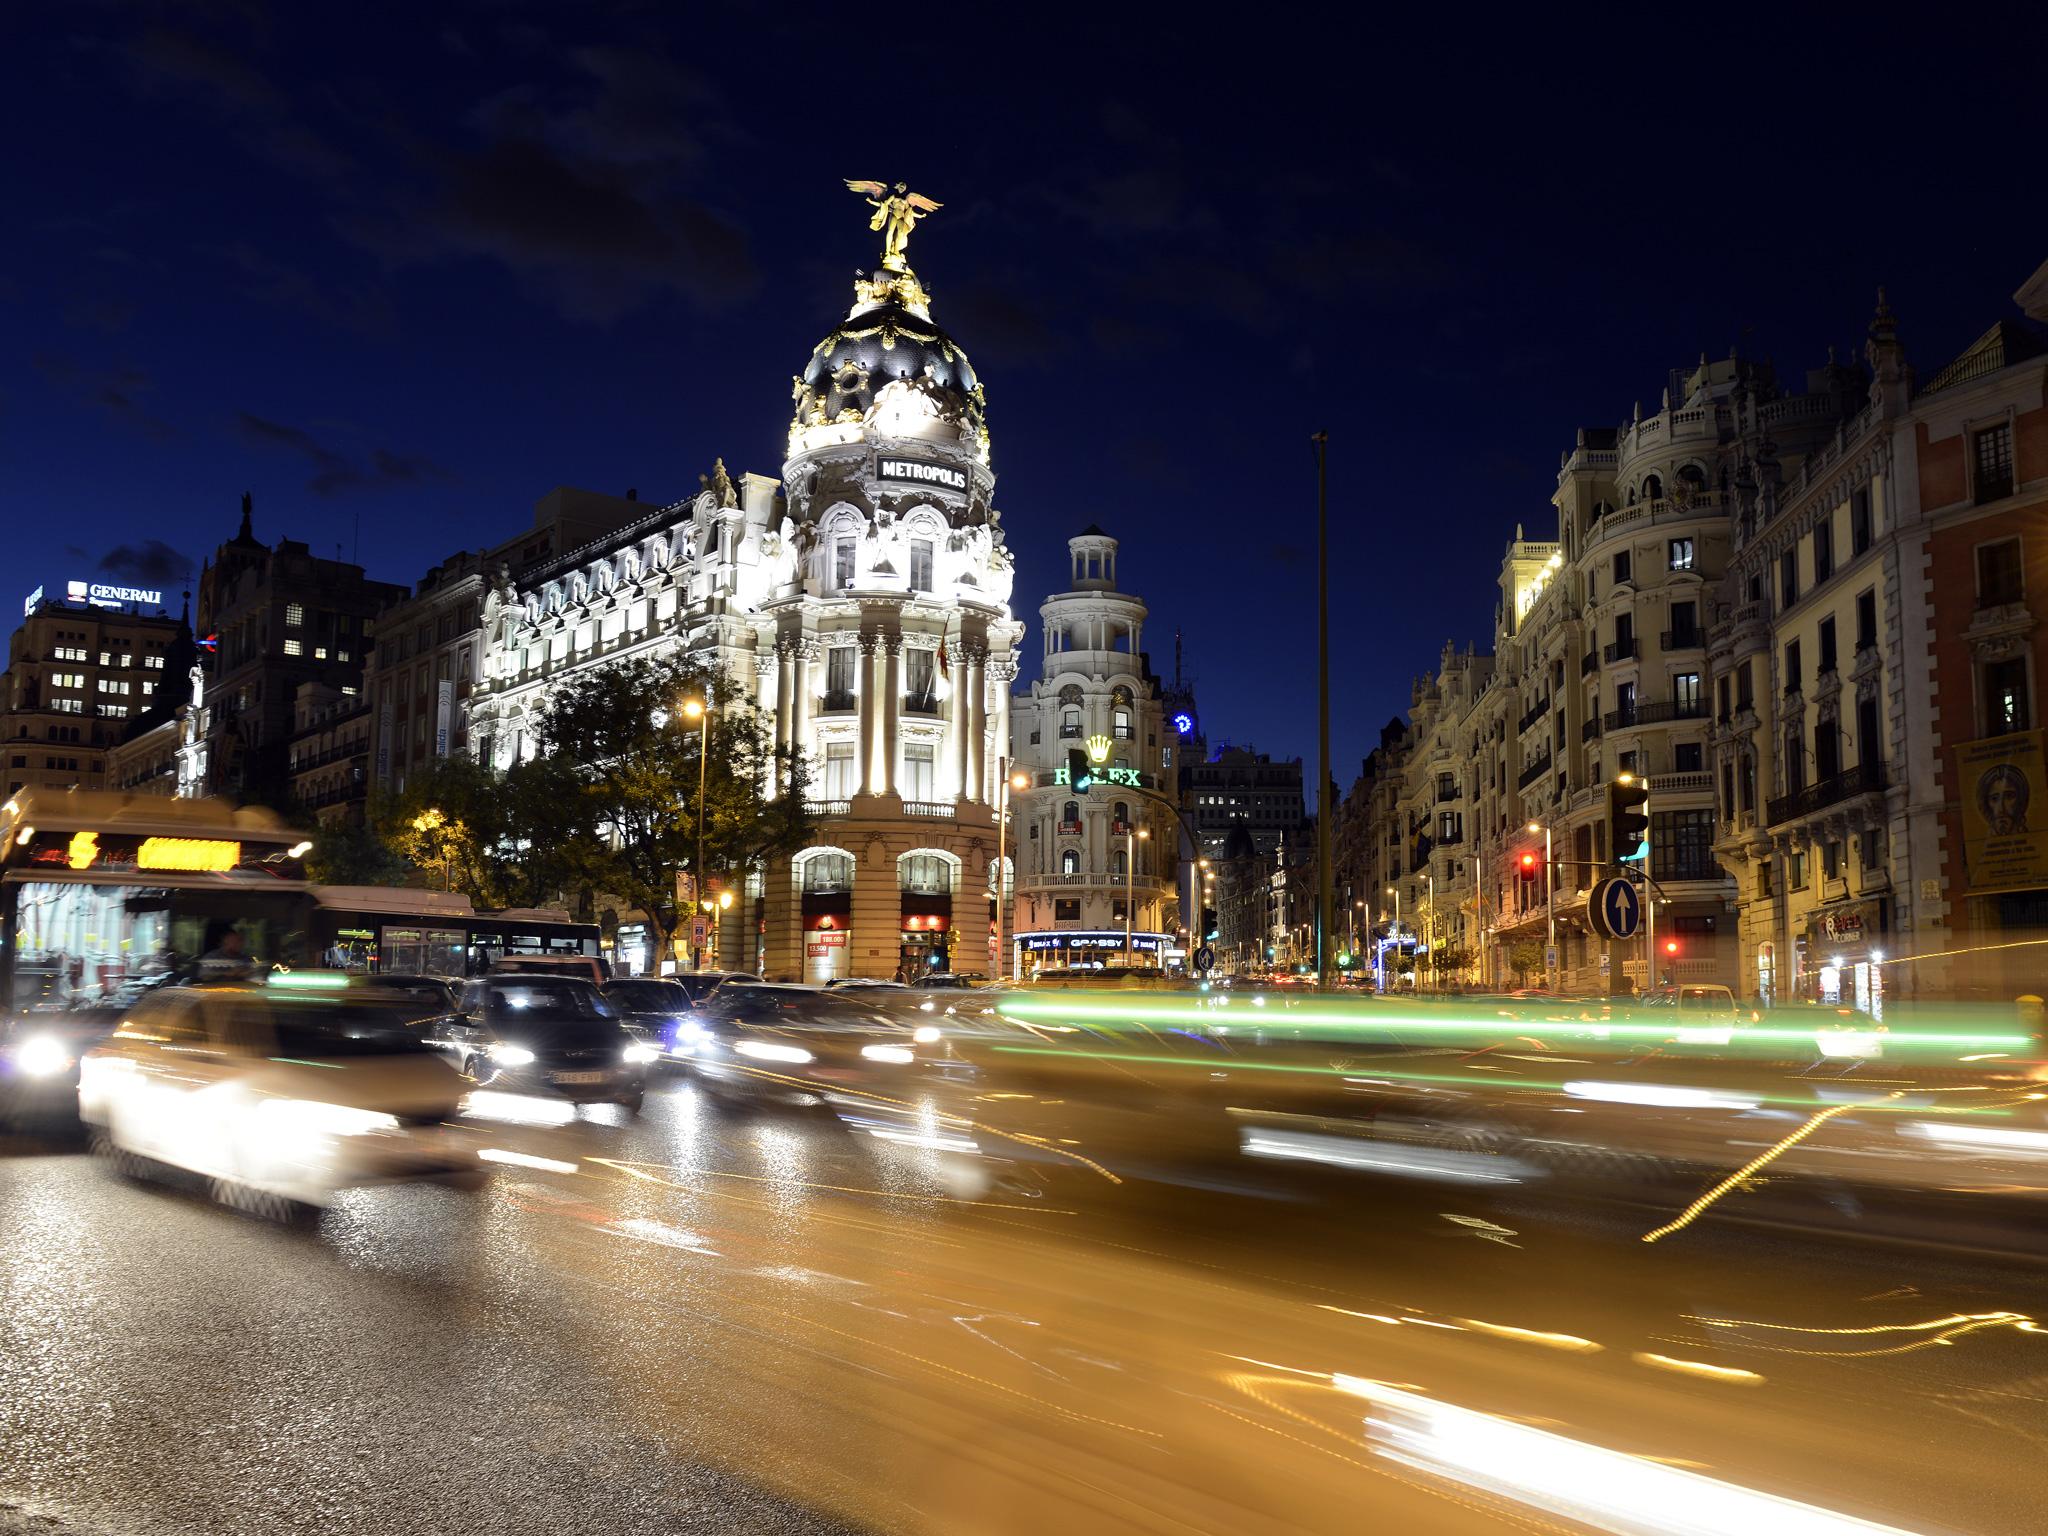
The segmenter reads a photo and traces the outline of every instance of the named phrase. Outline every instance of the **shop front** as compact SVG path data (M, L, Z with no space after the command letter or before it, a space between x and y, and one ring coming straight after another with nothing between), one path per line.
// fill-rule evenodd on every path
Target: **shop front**
M814 912L806 910L804 917L804 980L812 984L822 984L851 975L851 952L849 937L850 912L826 910Z
M900 962L904 978L913 982L924 975L951 970L951 913L905 911L902 918ZM908 907L913 898L906 896L905 902Z
M1822 1004L1851 1007L1881 1018L1884 1000L1883 963L1889 926L1889 903L1883 898L1837 902L1812 913L1804 937L1803 977L1811 978L1809 995Z
M1099 970L1131 964L1141 969L1160 969L1170 937L1163 933L1138 931L1129 936L1129 954L1124 930L1078 930L1027 932L1016 936L1026 976L1033 976L1046 971L1073 970Z

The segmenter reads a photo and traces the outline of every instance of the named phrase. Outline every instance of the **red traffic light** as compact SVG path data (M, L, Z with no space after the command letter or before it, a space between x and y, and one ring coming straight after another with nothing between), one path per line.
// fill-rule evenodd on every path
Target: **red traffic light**
M1523 852L1520 857L1521 868L1525 871L1534 871L1537 865L1537 856L1532 852Z
M1674 939L1667 939L1664 946L1667 954L1676 955L1680 947L1678 941Z

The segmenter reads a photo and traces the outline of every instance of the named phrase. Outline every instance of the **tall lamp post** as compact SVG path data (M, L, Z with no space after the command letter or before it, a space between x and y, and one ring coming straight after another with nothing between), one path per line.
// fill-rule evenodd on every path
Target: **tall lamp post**
M1434 894L1434 879L1433 870L1425 873L1428 898L1427 940L1431 955L1430 976L1432 992L1438 990L1440 978L1438 962L1438 948L1437 937L1438 925Z
M1526 828L1531 833L1541 832L1544 838L1545 860L1546 946L1546 985L1555 991L1557 987L1557 979L1552 975L1551 958L1556 949L1556 934L1554 916L1554 865L1552 859L1552 832L1549 824L1531 821Z
M1391 936L1396 948L1396 970L1395 983L1398 987L1399 972L1398 965L1401 937L1401 909L1399 888L1393 886L1388 886L1385 893L1393 898L1393 923Z
M1010 771L1011 759L1006 756L999 759L1000 801L998 812L998 855L995 874L996 883L995 972L997 981L1008 980L1010 967L1008 948L1004 938L1006 904L1006 838L1010 799L1013 791L1028 788L1030 781L1027 773Z
M695 869L700 911L712 911L704 871L705 831L705 803L708 767L708 744L709 712L704 701L692 698L682 701L681 712L685 718L697 723L700 733L700 775L697 800L697 816ZM693 970L702 971L703 947L693 947Z
M1135 968L1133 941L1135 870L1134 846L1137 839L1149 839L1149 829L1139 829L1127 824L1126 834L1127 846L1126 855L1127 877L1126 924L1126 968Z

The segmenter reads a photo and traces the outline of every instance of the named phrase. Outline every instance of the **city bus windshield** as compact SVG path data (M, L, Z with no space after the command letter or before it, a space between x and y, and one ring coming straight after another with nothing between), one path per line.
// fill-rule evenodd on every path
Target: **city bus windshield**
M237 889L30 879L8 881L0 891L10 922L12 942L0 960L8 1012L44 1012L123 1005L155 985L193 975L201 956L232 950L238 941L240 957L258 971L276 962L304 963L306 898L295 890Z

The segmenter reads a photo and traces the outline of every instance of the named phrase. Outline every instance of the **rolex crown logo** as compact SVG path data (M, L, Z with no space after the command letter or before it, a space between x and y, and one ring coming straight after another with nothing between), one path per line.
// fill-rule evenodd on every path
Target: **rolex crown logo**
M1110 736L1096 734L1087 737L1087 747L1091 761L1099 765L1108 759L1112 745Z

